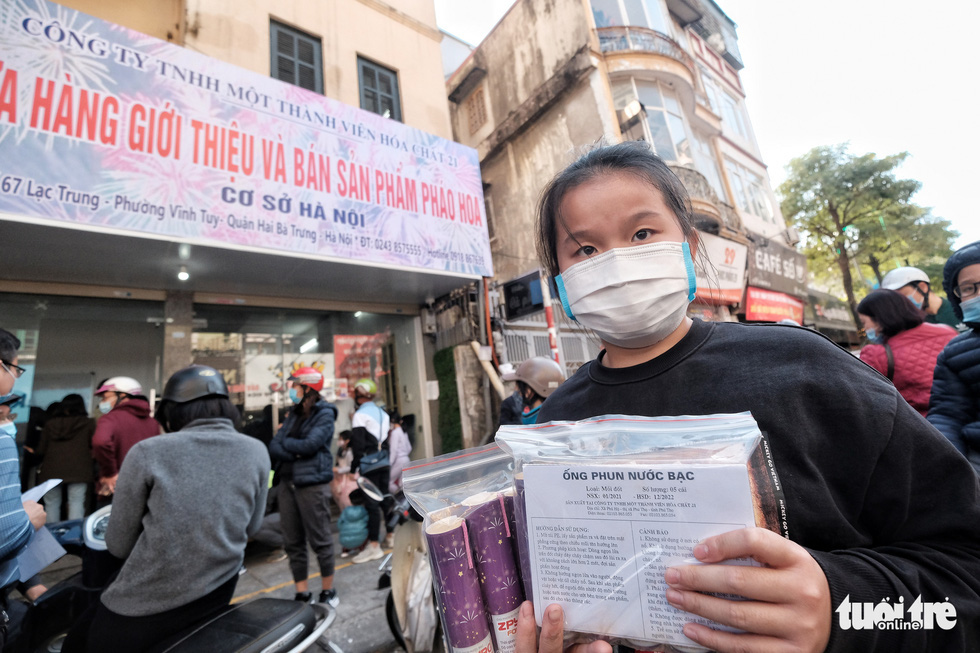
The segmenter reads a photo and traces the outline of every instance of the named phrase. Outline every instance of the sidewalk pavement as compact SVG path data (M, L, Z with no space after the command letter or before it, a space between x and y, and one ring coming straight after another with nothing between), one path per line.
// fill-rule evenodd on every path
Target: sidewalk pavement
M335 531L334 540L336 553L334 583L340 600L335 621L324 637L345 653L390 653L401 650L397 645L387 623L385 611L388 589L378 590L380 560L354 565L349 558L339 558L341 549ZM239 577L233 603L260 597L292 599L295 592L287 561L282 550L256 554L247 551L245 561L246 572ZM49 587L81 570L81 559L73 555L66 555L41 573L42 582ZM321 588L315 556L310 552L310 588L316 596ZM310 653L332 653L329 649L318 644L309 649Z
M335 569L333 582L341 603L337 608L337 619L326 634L326 638L346 653L387 653L400 650L388 626L385 611L388 589L376 589L381 573L378 569L381 560L354 565L349 558L339 558L340 545L334 532ZM246 572L240 576L233 603L261 597L293 599L295 591L287 561L280 549L270 554L248 555L245 560ZM317 595L321 586L315 556L310 552L310 590ZM329 652L325 647L313 647L310 653Z

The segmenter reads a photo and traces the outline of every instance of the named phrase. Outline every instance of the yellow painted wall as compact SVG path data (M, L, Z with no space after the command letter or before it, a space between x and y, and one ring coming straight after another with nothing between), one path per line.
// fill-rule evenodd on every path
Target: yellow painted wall
M360 105L357 57L361 56L397 72L403 122L426 132L448 139L452 138L440 49L441 33L437 30L434 0L203 0L62 0L63 5L164 40L180 44L202 54L248 69L265 76L270 76L270 20L280 21L322 40L324 95L353 106Z
M181 32L183 16L183 0L62 0L58 3L109 22L115 23L154 37L179 44L182 42Z
M442 68L440 45L441 36L436 27L434 4L431 0L318 0L314 2L295 0L187 0L187 47L206 55L235 64L263 75L270 75L270 19L286 24L322 40L324 95L349 105L360 106L357 57L361 56L397 72L403 120L406 124L445 138L452 138Z

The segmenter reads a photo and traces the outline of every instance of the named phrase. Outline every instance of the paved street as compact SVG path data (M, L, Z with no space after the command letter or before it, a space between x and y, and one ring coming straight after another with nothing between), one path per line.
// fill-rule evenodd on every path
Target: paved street
M377 590L379 574L377 561L355 565L350 560L337 558L334 585L340 598L337 619L327 634L328 639L347 653L372 653L398 650L386 621L385 606L388 590ZM247 556L245 563L247 571L240 577L236 591L236 602L262 596L291 599L295 592L286 559L275 560L280 554ZM319 574L315 572L315 562L311 562L311 588L318 594L320 586ZM335 538L335 551L340 552L340 547ZM328 651L321 647L310 651ZM315 561L311 551L310 560Z

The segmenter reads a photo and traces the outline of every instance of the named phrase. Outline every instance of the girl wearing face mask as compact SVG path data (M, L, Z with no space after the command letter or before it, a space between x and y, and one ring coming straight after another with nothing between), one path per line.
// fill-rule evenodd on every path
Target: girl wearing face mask
M313 602L314 598L308 587L307 543L316 554L323 587L316 601L337 607L339 599L333 587L334 564L333 539L330 524L330 482L334 476L330 449L337 409L319 395L325 383L322 373L312 367L296 369L290 377L289 396L295 406L269 444L270 457L281 464L278 469L279 489L278 497L285 548L296 589L295 600Z
M969 460L980 474L980 240L964 247L953 254L944 266L943 287L957 315L968 329L950 342L937 358L928 419Z
M521 419L522 424L532 424L536 423L540 408L543 403L565 380L560 365L550 358L542 357L534 357L523 362L515 372L502 375L501 380L506 381L516 381L518 392L523 404Z
M948 342L956 336L956 330L946 325L924 323L924 312L918 309L901 294L892 290L880 289L869 293L857 306L859 316L870 344L861 350L860 358L892 381L902 396L924 417L928 410L936 358Z
M538 245L543 265L555 276L563 305L570 316L597 333L603 349L555 391L541 407L537 422L584 419L607 414L658 416L750 412L768 437L774 463L786 496L785 512L790 540L761 528L738 529L703 541L690 554L703 564L674 566L665 572L666 601L693 616L683 632L695 642L713 650L862 650L866 651L977 650L980 642L980 509L973 470L883 377L817 333L801 327L702 322L686 316L696 291L695 270L699 243L686 190L671 170L641 141L594 149L558 175L544 191L538 214ZM955 630L892 631L842 628L834 610L845 601L874 603L923 594L956 604L958 620ZM559 605L550 605L542 619L540 652L560 650L562 615ZM523 604L519 621L518 652L528 653L537 648L531 603ZM743 634L715 630L693 622L695 614L741 629ZM764 566L733 569L716 563L749 556ZM610 650L606 643L587 644L590 653ZM738 595L748 599L737 604L713 593Z

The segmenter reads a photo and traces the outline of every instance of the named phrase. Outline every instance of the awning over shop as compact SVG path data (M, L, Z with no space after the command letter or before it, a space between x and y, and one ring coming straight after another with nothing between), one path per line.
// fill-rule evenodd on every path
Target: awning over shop
M745 320L753 321L777 322L784 319L791 319L802 325L804 318L804 301L781 292L776 292L748 286L746 292Z
M7 163L0 172L0 221L4 221L5 261L2 277L23 280L45 279L30 267L15 266L9 258L9 232L27 242L40 267L55 267L47 277L70 276L79 282L100 284L98 266L127 265L125 275L146 281L169 255L166 243L187 243L207 249L237 250L234 273L224 270L228 282L274 284L273 273L317 276L325 291L338 292L338 277L387 279L400 275L468 280L493 275L477 151L394 121L42 0L24 0L0 19L0 42L4 43L0 73L0 160ZM113 257L85 255L80 246L106 250L102 242L113 244ZM39 247L49 237L74 246L66 248ZM274 259L291 258L318 262L285 264ZM395 279L391 289L413 285L404 279Z
M352 310L407 313L464 285L466 281L455 275L424 272L409 272L377 266L212 247L194 246L189 248L161 239L136 238L0 220L3 248L0 283L4 290L19 292L48 292L33 287L35 281L50 284L71 284L64 287L101 286L114 294L105 296L129 297L130 289L177 290L215 295L217 301L234 304L246 296L271 298L301 308L303 299L348 303ZM189 281L180 281L176 274L182 266L189 272Z
M852 314L847 303L829 294L810 289L808 297L807 323L812 325L821 330L836 330L857 332L857 328L853 320Z

